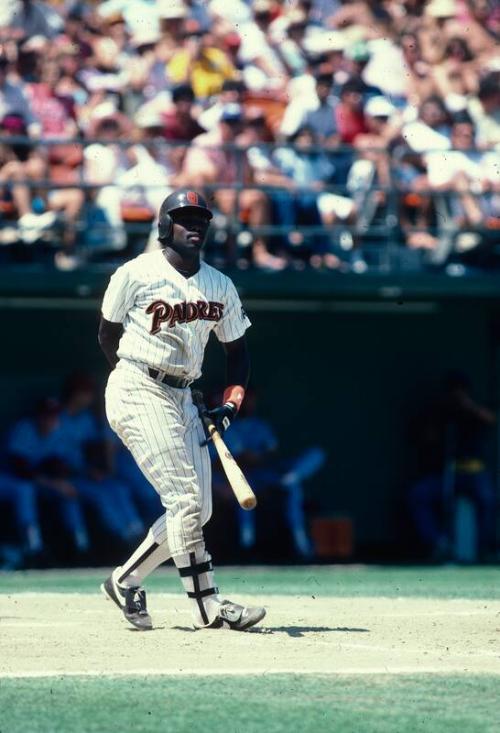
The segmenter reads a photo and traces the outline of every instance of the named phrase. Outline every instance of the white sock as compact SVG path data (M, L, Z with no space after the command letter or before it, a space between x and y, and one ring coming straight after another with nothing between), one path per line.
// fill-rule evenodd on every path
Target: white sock
M137 587L142 585L145 578L149 575L160 565L168 560L171 556L170 551L166 537L166 532L158 532L160 521L165 518L161 517L149 530L144 540L123 565L116 569L113 574L115 579L119 585L129 587Z
M181 581L190 601L194 625L200 627L210 625L217 617L221 599L214 581L214 574L210 556L202 542L194 551L173 558L180 575Z

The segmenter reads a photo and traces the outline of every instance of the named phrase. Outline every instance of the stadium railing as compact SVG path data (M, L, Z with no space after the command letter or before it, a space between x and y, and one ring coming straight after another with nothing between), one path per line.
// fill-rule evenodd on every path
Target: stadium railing
M251 262L251 244L256 236L270 240L271 247L285 244L292 256L315 251L319 239L323 241L322 247L337 254L356 271L372 270L386 272L440 265L456 252L486 248L490 255L497 255L499 219L494 216L484 217L480 224L468 225L453 214L461 194L451 190L439 192L431 188L414 189L401 175L403 163L411 151L403 146L390 150L373 148L360 150L344 145L329 150L315 145L305 150L288 143L258 143L249 147L259 149L271 162L276 149L293 149L304 161L326 156L336 169L335 175L317 191L309 185L295 185L293 192L280 186L260 185L248 179L247 150L235 144L216 148L234 156L238 173L232 183L205 183L201 186L214 208L215 215L208 250L219 266L238 264L247 267ZM169 192L169 174L165 166L165 182L155 184L147 180L124 186L118 179L98 183L87 179L83 150L93 144L111 145L126 151L140 147L146 150L152 158L164 156L175 148L189 148L186 142L168 142L162 139L130 140L34 138L5 136L0 138L0 150L40 151L47 161L47 176L36 180L16 177L14 181L3 175L4 165L0 163L0 246L3 262L9 263L8 248L22 246L13 192L15 186L26 186L32 191L34 208L50 210L50 192L77 188L82 191L84 204L77 220L71 225L75 231L75 248L90 266L93 261L132 256L143 250L154 233L157 205L153 204ZM337 218L327 224L302 220L283 223L275 212L265 226L249 226L247 212L236 203L231 214L222 215L214 201L218 190L229 188L237 190L257 188L266 193L272 203L278 195L296 199L304 194L333 194L352 200L356 211L348 220ZM99 210L96 201L99 191L107 187L121 189L119 235L116 223L107 220L105 211L101 210L102 217L88 215ZM43 232L40 239L45 247L61 247L66 222L61 216L56 225ZM428 248L409 245L409 235L422 232L435 238L435 246ZM372 161L375 154L387 158L388 181L383 186L377 176L377 163ZM68 151L67 173L71 174L64 178L65 160L52 165L50 151L55 148ZM298 247L290 242L290 235L298 233L304 242ZM484 194L471 190L470 195L479 201ZM197 187L196 179L191 178L191 186ZM81 161L72 166L70 158ZM361 159L365 164L355 169Z

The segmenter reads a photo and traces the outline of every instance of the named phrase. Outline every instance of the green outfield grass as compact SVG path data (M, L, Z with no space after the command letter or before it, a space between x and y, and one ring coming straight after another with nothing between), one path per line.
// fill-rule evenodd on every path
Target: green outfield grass
M497 733L500 728L499 677L438 677L434 675L409 676L339 677L284 675L284 676L193 678L152 677L148 678L94 678L76 677L45 679L1 680L0 687L1 731L7 733L113 733L119 729L137 733L203 733L222 730L226 733L276 733L280 732L359 733Z
M300 595L318 595L335 597L380 596L388 597L477 598L500 599L500 567L388 567L366 566L355 567L337 566L305 566L301 567L222 567L217 570L217 581L225 593ZM35 571L0 573L0 593L8 593L28 591L43 592L71 592L94 593L107 574L106 570L93 570L67 571ZM180 583L176 571L172 568L158 570L147 582L147 589L158 592L180 592Z

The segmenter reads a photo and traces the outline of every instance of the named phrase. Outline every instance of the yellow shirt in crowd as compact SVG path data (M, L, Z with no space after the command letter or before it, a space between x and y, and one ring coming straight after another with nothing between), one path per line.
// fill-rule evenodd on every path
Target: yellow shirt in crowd
M192 61L188 51L182 50L175 54L167 66L168 75L173 83L187 82L191 84L196 97L203 98L219 93L225 80L235 78L236 72L232 64L223 52L215 47L204 49L202 56Z

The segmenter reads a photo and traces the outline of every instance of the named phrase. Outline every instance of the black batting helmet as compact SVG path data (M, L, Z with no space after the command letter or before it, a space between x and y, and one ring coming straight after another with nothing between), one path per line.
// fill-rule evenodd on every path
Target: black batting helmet
M173 222L172 215L177 211L184 209L189 209L204 213L208 221L212 219L213 215L207 204L206 200L198 193L190 189L181 189L172 193L165 199L160 207L158 225L158 237L160 241L167 242L171 241L173 230Z

